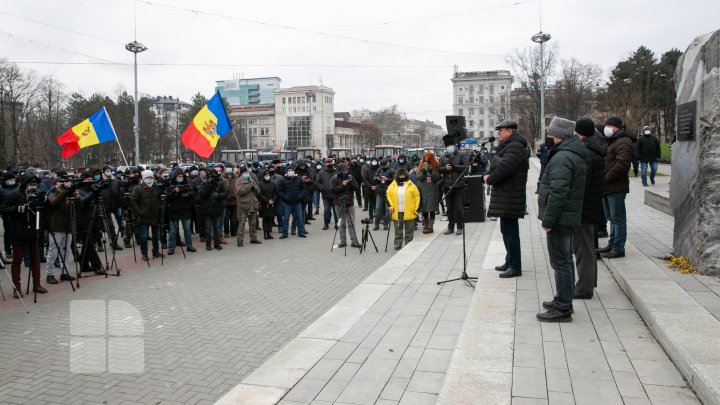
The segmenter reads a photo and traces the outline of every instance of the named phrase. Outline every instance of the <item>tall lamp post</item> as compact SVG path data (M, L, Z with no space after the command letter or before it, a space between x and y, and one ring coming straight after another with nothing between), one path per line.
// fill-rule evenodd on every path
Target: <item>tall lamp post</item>
M545 85L544 62L544 43L551 39L551 35L541 31L531 37L532 41L540 44L540 114L540 135L541 143L545 143L545 120L544 101Z
M139 137L139 106L138 97L137 74L137 54L147 50L148 48L142 44L136 41L134 41L125 45L125 49L133 53L134 55L134 119L135 153L135 165L140 165Z
M308 145L302 145L305 146L315 145L312 135L312 119L313 115L312 106L313 96L314 98L315 94L313 91L309 91L306 93L306 97L308 101L309 105L309 130L308 135L310 139Z

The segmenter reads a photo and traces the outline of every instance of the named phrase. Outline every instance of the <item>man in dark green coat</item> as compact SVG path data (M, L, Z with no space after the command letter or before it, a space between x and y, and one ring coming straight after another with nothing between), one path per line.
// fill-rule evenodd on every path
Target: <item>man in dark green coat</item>
M574 294L574 278L575 272L572 254L572 237L575 230L582 222L582 213L586 182L586 163L588 152L583 142L574 134L575 122L555 116L548 129L548 136L556 143L549 153L548 162L540 185L538 201L539 207L539 218L547 235L547 244L551 267L555 270L556 296L552 301L544 302L543 306L549 311L536 315L540 321L553 322L566 322L571 320L572 302Z

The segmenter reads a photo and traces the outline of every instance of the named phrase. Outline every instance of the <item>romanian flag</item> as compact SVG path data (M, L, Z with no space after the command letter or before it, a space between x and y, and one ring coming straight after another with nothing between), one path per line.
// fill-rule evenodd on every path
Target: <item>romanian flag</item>
M217 90L215 94L197 114L184 132L181 138L182 144L189 149L206 159L213 153L219 139L227 134L232 128L221 98L220 94Z
M101 143L115 141L117 137L105 107L102 107L94 114L80 123L74 126L57 138L57 143L63 147L62 152L62 158L68 158L76 154L81 149Z

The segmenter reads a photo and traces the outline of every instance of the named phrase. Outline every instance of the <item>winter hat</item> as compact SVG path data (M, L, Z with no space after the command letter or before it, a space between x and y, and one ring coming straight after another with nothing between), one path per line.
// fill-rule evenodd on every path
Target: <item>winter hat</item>
M573 121L558 117L554 117L551 122L547 130L548 134L563 139L573 136L575 128L575 122Z
M595 125L593 121L590 117L584 116L576 120L575 131L582 136L589 137L593 135L595 131Z
M622 128L623 124L622 119L616 116L611 116L606 119L605 124L607 126L612 126L618 128Z
M150 170L145 170L141 172L141 177L142 179L154 177L153 172Z
M339 168L340 172L348 172L348 170L349 168L347 163L345 162L344 162L340 164Z
M642 129L643 132L647 130L648 131L652 131L651 127L649 126L644 126Z

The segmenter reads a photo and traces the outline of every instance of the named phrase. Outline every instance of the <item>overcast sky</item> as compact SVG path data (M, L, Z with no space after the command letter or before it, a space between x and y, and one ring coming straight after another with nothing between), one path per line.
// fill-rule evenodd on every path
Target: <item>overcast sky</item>
M0 56L59 79L68 92L115 94L120 87L133 91L132 55L123 46L136 38L150 49L139 55L139 92L152 95L171 95L187 102L196 91L211 96L216 81L240 75L246 78L280 76L283 87L321 83L335 89L335 111L347 111L364 107L372 109L396 104L412 118L429 119L444 125L444 116L452 113L452 86L450 80L455 64L462 71L508 69L504 58L514 50L534 45L529 38L541 29L551 34L561 57L599 64L605 72L643 44L658 55L674 47L683 51L694 37L720 28L720 0L491 0L409 1L387 0L342 1L317 0L299 1L195 0L0 0Z

